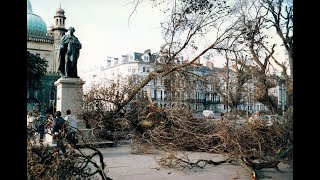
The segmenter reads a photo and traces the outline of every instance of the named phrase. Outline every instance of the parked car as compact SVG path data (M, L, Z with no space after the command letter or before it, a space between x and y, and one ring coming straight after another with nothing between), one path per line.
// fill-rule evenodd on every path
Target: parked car
M203 113L202 113L204 117L205 118L209 119L213 119L214 117L214 112L211 110L203 110Z
M275 123L280 123L280 124L284 123L285 119L283 116L275 115L261 115L257 117L263 122L265 122L267 126L270 126L274 124Z

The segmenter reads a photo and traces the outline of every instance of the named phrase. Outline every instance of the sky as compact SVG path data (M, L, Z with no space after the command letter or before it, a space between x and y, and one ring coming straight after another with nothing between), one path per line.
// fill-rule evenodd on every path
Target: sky
M33 13L38 15L46 22L47 26L53 25L56 11L60 6L65 12L66 19L65 26L68 29L71 25L76 30L74 34L82 44L82 48L80 51L80 56L78 62L78 69L80 77L86 69L90 69L106 60L108 56L115 57L132 52L143 52L149 48L152 52L159 52L162 41L160 23L166 16L156 8L153 8L151 0L145 0L140 4L132 15L129 22L128 18L134 9L133 0L45 0L30 0L32 7ZM215 57L214 64L217 67L221 67L225 64L225 60ZM274 53L277 57L278 52Z
M66 19L65 26L67 28L72 26L76 30L74 34L82 44L82 48L80 51L80 55L78 63L79 74L86 69L100 63L108 57L106 56L116 57L133 51L138 52L143 52L149 48L152 52L158 52L161 45L161 35L160 22L163 17L163 13L152 7L151 1L146 1L138 6L137 11L131 15L130 22L128 19L134 8L131 0L44 0L30 0L33 12L33 13L38 15L46 22L47 27L54 24L54 18L56 11L60 6L65 12Z

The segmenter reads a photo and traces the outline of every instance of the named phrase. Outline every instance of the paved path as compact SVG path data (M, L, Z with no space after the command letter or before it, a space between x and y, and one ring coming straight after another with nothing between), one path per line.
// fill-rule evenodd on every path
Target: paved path
M197 168L178 170L166 168L160 168L158 171L159 166L156 161L161 156L157 156L150 154L145 155L131 154L129 144L123 144L115 147L99 148L103 155L108 169L107 176L115 180L186 180L249 180L249 173L240 166L227 163L216 166L208 164L203 169ZM265 169L262 171L264 175L271 176L271 178L264 178L264 180L293 180L293 175L292 166L279 163L279 168L284 172L282 173L272 169ZM217 161L226 159L222 155L194 152L187 152L189 158L193 162L199 159L204 159Z

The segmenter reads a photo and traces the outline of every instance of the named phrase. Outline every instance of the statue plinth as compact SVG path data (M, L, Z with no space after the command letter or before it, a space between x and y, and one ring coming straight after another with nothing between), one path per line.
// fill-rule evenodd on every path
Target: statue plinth
M56 109L57 111L61 111L63 117L67 116L66 115L65 113L67 109L70 109L73 114L79 119L82 119L83 93L83 87L82 87L85 82L80 78L63 78L63 77L59 79L54 83L57 88L57 96Z
M86 82L79 78L66 78L62 77L59 79L54 83L57 88L57 98L56 109L57 111L61 111L63 117L67 116L66 115L66 109L70 109L73 114L75 115L78 120L78 128L82 133L82 135L85 140L89 140L91 139L92 129L87 129L85 125L85 121L84 121L82 116L83 112L82 110L83 108L83 84ZM79 140L81 141L81 137Z

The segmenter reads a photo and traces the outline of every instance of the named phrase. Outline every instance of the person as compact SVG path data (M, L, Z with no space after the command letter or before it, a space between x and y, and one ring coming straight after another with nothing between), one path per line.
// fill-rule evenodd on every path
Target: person
M47 114L46 119L47 117L47 122L46 126L47 132L51 133L51 129L53 124L53 115L51 114Z
M29 128L33 128L34 126L35 117L34 117L32 112L30 110L27 114L27 127Z
M78 121L76 117L72 114L70 109L67 109L66 111L66 115L67 114L65 118L64 118L68 126L68 132L67 137L66 137L69 142L75 145L77 142L76 135L77 127L77 123Z
M222 111L221 113L220 117L221 115L221 120L224 120L224 113Z
M259 119L260 113L261 112L257 111L253 114L252 115L249 119L248 121L249 123L253 123L257 122L258 117Z
M35 142L35 127L34 123L35 119L36 119L31 111L30 110L27 114L27 137L34 142Z
M56 111L55 115L56 117L53 122L52 130L51 130L53 134L54 140L55 138L57 142L57 146L64 154L66 151L63 142L63 136L62 132L64 129L65 122L64 118L61 117L61 111Z
M43 142L45 131L45 124L47 123L46 120L45 116L43 116L40 112L39 115L36 119L37 128L37 132L40 136L39 138L39 142Z
M46 132L47 132L45 136L46 142L50 143L52 142L52 138L50 137L52 137L51 133L52 135L51 128L52 130L53 120L53 115L49 113L46 115L47 120L46 127L45 125Z
M59 64L58 66L58 70L60 73L60 75L66 78L70 77L71 78L79 78L78 74L77 73L77 63L79 56L79 52L82 47L82 44L81 44L76 36L74 36L75 29L72 27L70 27L65 35L61 38L59 46L59 53L58 60Z
M253 116L254 118L258 118L260 116L260 112L258 111L256 111Z

